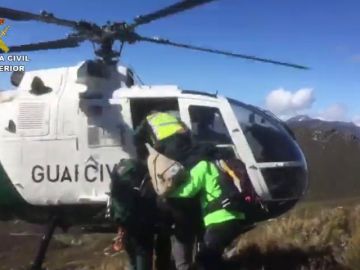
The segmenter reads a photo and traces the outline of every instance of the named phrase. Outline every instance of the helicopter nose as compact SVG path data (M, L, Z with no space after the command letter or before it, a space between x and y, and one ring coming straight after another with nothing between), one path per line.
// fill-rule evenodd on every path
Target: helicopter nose
M19 193L18 193L13 185L10 180L3 167L1 163L0 166L0 220L5 221L3 220L8 220L14 217L16 209L22 203L22 199Z

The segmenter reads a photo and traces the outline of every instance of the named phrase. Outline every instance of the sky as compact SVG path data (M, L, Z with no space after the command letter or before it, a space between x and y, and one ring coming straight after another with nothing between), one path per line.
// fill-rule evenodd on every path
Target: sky
M319 0L304 0L300 1L278 0L219 0L137 28L137 32L145 36L160 36L174 41L252 55L309 66L310 70L301 70L193 51L159 45L137 43L125 46L121 62L126 65L132 67L146 84L174 84L184 89L198 90L214 92L271 110L284 119L301 113L327 120L352 121L360 125L360 15L360 0L337 1ZM148 13L176 2L172 0L113 0L103 1L75 0L71 1L55 0L1 0L0 6L37 13L44 10L54 13L58 17L69 19L82 19L101 24L111 21L122 21L131 22L135 16ZM62 38L72 31L68 28L35 22L16 22L7 20L5 25L9 25L10 29L7 36L3 38L8 46ZM92 45L86 41L80 48L27 53L31 60L26 66L27 70L76 65L81 61L94 58ZM0 73L0 89L7 89L9 85L9 73Z

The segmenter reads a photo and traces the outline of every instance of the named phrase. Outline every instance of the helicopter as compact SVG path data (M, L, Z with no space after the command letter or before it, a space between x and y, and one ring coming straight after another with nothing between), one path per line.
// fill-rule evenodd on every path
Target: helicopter
M216 94L183 89L173 85L144 85L137 79L134 71L118 63L124 45L145 42L246 59L298 69L308 69L305 66L242 54L184 44L157 37L144 37L135 31L137 27L212 2L216 0L185 0L145 15L136 17L131 23L121 22L108 23L102 26L86 21L76 21L58 18L45 10L38 14L0 7L0 17L16 21L34 21L72 28L74 32L62 39L8 47L11 53L44 50L52 50L78 47L82 42L89 41L96 45L96 60L87 60L75 66L13 73L10 82L17 87L15 91L1 93L8 98L0 99L0 220L20 219L32 223L49 224L31 269L41 269L49 242L57 226L91 225L98 228L111 222L105 215L109 200L109 188L113 169L120 159L136 158L137 154L133 138L133 131L150 111L157 110L170 111L178 116L190 129L199 142L213 143L220 150L244 161L253 189L266 205L267 213L251 222L255 223L276 217L291 209L305 194L308 186L308 176L306 160L293 134L281 120L266 110ZM205 138L199 112L209 115L213 119ZM114 42L121 42L120 50L114 50Z

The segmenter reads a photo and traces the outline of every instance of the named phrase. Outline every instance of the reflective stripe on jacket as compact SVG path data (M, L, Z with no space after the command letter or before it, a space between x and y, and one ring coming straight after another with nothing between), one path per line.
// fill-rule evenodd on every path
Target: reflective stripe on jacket
M231 211L224 209L217 210L209 213L205 211L209 202L220 197L221 193L221 189L218 181L220 176L217 167L213 163L206 161L199 161L190 171L190 177L180 186L172 193L172 197L181 197L185 198L189 197L193 197L200 193L200 199L203 215L204 223L206 227L212 224L216 224L235 219L245 220L245 217L244 213Z
M162 140L173 135L177 133L183 132L185 131L184 127L180 121L174 116L168 113L160 112L158 112L147 116L147 121L152 130L154 135L158 141Z

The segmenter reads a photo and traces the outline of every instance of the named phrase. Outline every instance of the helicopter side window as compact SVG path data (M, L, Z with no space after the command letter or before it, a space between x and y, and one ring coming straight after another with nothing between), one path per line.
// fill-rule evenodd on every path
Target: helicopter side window
M90 147L115 146L122 145L122 130L119 119L115 119L116 115L120 115L120 109L118 105L112 106L89 105L87 109L86 113L88 121L88 143Z
M214 107L198 106L189 106L189 111L191 122L191 127L195 140L202 142L209 142L217 144L232 144L232 141L221 114L219 109Z

